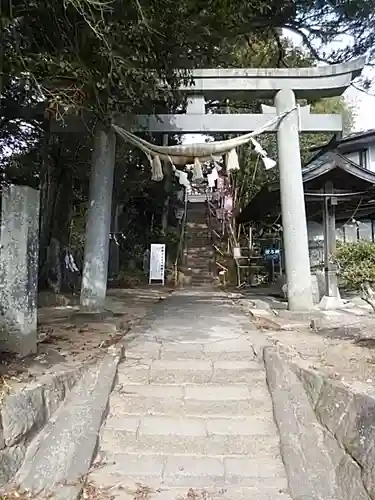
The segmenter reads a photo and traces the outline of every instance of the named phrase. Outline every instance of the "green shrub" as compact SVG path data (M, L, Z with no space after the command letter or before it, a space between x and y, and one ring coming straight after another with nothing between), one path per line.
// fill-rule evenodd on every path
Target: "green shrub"
M362 284L367 281L371 284L375 283L375 243L364 241L360 241L355 243L339 243L337 249L337 256L336 260L338 265L339 275L344 286L350 289L359 289Z

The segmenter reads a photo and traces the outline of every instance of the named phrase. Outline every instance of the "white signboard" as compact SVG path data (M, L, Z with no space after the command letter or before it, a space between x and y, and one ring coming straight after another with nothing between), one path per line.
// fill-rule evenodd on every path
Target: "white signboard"
M233 258L236 259L240 259L241 257L241 248L239 247L233 247Z
M164 286L165 264L165 256L166 248L165 244L151 244L150 258L149 275L149 285L153 281L161 281Z

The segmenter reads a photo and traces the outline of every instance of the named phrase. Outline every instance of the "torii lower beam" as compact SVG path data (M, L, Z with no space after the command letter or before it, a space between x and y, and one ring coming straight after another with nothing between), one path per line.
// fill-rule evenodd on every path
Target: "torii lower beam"
M156 133L175 134L200 134L207 135L217 133L233 133L244 134L264 127L272 120L277 118L276 112L272 113L267 112L262 114L209 114L195 113L171 115L140 115L131 119L124 117L118 117L114 122L119 126L135 132L140 132L145 130ZM300 131L307 133L336 133L342 131L342 119L341 115L323 114L310 114L305 112L304 108L301 108L301 116ZM51 133L78 133L87 132L87 123L84 128L82 121L68 119L65 127L58 122L52 122L51 127ZM265 132L272 133L277 133L277 123L266 128Z
M195 134L232 133L244 134L265 127L269 121L277 118L276 113L269 113L265 114L190 114L168 115L151 116L143 115L137 117L137 124L131 130L146 130L156 133L168 133L172 134L181 133L186 134L190 133ZM307 133L334 133L342 131L342 119L340 115L317 114L301 116L300 131ZM277 122L273 126L267 127L266 132L273 133L277 132ZM125 128L127 123L117 119L117 124Z

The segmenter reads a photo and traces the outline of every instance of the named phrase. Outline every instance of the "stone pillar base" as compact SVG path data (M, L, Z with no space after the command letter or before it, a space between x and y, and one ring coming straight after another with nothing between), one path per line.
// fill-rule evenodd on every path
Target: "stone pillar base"
M325 294L321 300L319 304L319 309L324 310L333 310L342 308L344 306L344 302L342 301L340 297L326 296Z
M23 358L37 352L37 330L21 333L18 325L14 324L7 320L3 319L0 326L0 341L1 349L6 352L16 353L19 358Z

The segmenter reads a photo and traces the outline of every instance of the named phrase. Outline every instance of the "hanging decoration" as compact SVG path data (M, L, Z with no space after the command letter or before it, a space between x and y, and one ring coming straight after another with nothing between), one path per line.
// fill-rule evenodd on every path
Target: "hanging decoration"
M190 191L191 193L191 185L188 179L188 175L186 172L176 169L176 167L174 167L174 173L177 178L178 178L179 182L179 184L185 187L189 194Z
M153 181L161 181L164 177L163 171L161 163L160 158L159 156L154 156L151 161L152 167L152 177L151 177Z
M255 152L258 153L262 160L264 165L265 169L268 170L276 166L276 162L272 159L268 157L267 153L258 142L253 138L251 138L251 141L254 147Z
M263 156L265 157L261 157L265 168L267 170L274 168L276 165L277 164L275 160L272 159L267 156Z
M219 178L218 173L216 165L212 170L212 172L207 175L208 185L211 188L215 187L215 181Z
M193 180L198 180L203 178L202 163L208 161L213 160L218 172L222 167L216 162L221 156L226 155L227 172L240 169L236 148L245 144L251 141L256 151L262 159L266 169L272 168L276 165L275 161L268 157L266 152L254 138L256 136L261 134L298 107L294 107L271 120L262 127L250 133L227 140L204 143L175 145L176 146L160 146L150 143L126 130L114 124L112 126L116 133L121 136L124 140L140 148L147 156L150 162L152 170L152 179L158 181L163 180L163 172L161 161L170 161L177 177L179 177L180 184L186 187L191 185L186 177L181 176L181 171L177 171L175 165L182 165L193 164Z
M198 158L195 158L193 168L193 175L192 179L193 183L195 181L201 180L204 178L201 164Z
M220 172L221 171L223 167L212 157L211 160L212 160L217 171L218 172Z
M237 153L235 149L231 149L226 155L226 163L227 171L228 173L234 170L238 170L240 169L238 157Z

